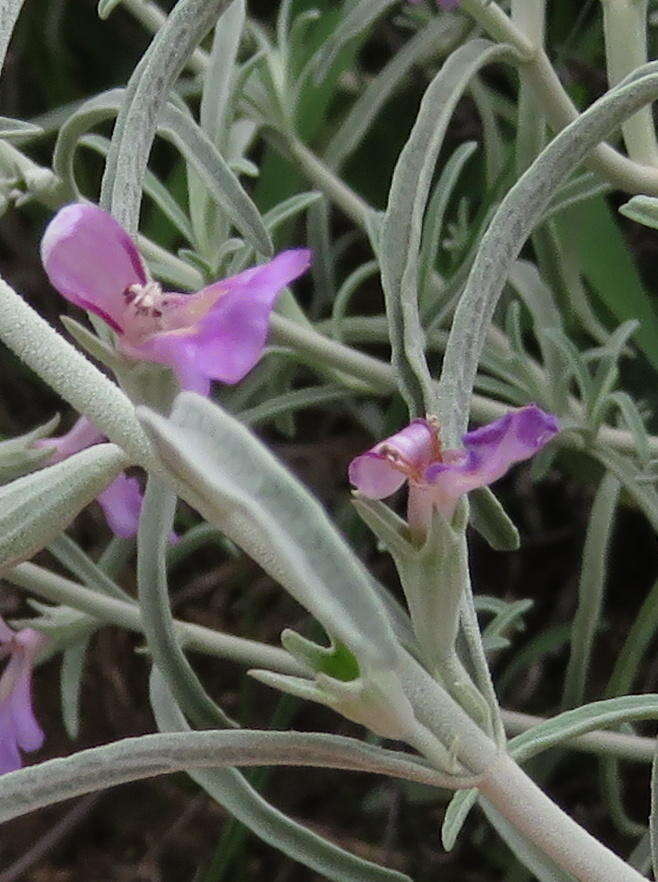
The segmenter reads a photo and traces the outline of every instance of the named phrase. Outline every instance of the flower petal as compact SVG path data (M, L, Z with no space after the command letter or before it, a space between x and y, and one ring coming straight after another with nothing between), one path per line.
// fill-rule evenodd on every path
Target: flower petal
M42 439L35 441L33 446L37 448L51 448L53 452L49 462L50 466L103 440L105 436L100 432L92 422L85 417L80 417L69 431L63 435Z
M425 471L431 462L440 456L440 448L436 426L425 419L417 419L400 431L374 446L371 450L353 460L349 468L349 476L351 483L365 495L374 498L385 498L400 488L407 478L417 482L423 480Z
M41 254L44 267L53 286L70 302L99 315L116 330L122 332L123 291L131 284L146 284L147 276L139 254L131 238L109 214L94 205L75 203L66 206L58 212L48 226L41 243Z
M533 404L511 412L495 422L466 434L463 438L464 453L453 455L453 460L432 464L426 471L426 480L435 487L438 507L449 515L458 497L475 488L491 484L507 472L511 465L531 457L550 441L559 430L559 421Z
M14 690L9 701L17 744L24 751L31 751L38 750L43 744L45 738L44 733L35 717L32 706L31 683L31 668L27 668L18 679Z
M230 384L239 382L258 362L266 341L269 325L269 318L278 296L287 285L306 271L310 265L311 253L306 249L296 249L283 252L265 265L251 269L217 284L227 292L219 297L214 306L199 324L197 363L201 370L212 378Z
M22 760L19 752L12 713L8 706L0 706L0 775L22 768Z
M142 495L138 480L122 473L98 495L97 500L102 508L109 527L116 536L123 538L132 538L137 534L142 503Z
M131 356L170 365L176 373L182 388L207 394L210 378L229 384L238 383L257 363L265 345L269 324L269 318L277 297L284 287L304 272L310 264L310 252L305 249L284 251L267 264L250 269L236 276L215 283L189 297L189 306L178 307L177 323L186 312L191 323L188 331L184 326L168 331L156 333L139 343L123 349ZM200 302L213 304L200 318L194 314Z
M350 483L366 496L375 499L383 499L393 494L406 482L407 476L402 472L394 467L389 459L372 451L369 451L351 460L348 472Z

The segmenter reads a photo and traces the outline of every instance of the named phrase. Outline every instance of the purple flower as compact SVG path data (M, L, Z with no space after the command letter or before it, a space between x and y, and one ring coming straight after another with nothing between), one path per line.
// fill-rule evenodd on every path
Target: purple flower
M32 669L37 656L47 639L37 630L26 628L14 633L0 617L0 656L10 656L0 679L0 775L19 769L22 765L20 751L37 751L43 744L44 734L36 720L32 709L31 688Z
M142 502L143 498L139 484L136 478L121 473L98 495L97 500L102 509L109 527L116 536L123 538L132 538L137 534ZM52 449L52 454L48 464L54 464L88 447L105 440L105 436L100 432L92 422L85 417L81 417L67 433L61 436L38 440L34 443L35 447ZM177 535L172 533L169 541L177 541Z
M495 422L466 434L462 437L463 450L442 451L438 426L435 421L418 419L402 430L353 460L349 468L349 477L352 484L368 498L384 499L409 481L408 519L411 529L425 534L434 508L450 519L458 500L466 492L492 483L505 474L512 464L528 459L541 449L559 430L558 419L532 404L506 414Z
M118 335L118 347L126 357L163 364L172 368L183 388L207 395L212 379L232 384L241 380L257 363L265 346L270 316L278 294L310 265L310 252L305 249L284 251L268 263L214 283L192 295L163 292L159 284L149 279L143 262L131 238L111 216L96 206L76 203L63 207L48 225L41 244L42 261L52 284L69 301L101 317Z

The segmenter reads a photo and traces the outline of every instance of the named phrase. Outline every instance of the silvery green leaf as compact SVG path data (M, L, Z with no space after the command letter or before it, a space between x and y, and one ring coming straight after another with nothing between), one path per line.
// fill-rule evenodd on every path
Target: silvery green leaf
M0 484L4 484L21 476L33 471L38 467L45 464L52 454L48 449L39 449L33 447L34 442L50 435L59 422L59 416L55 416L48 422L20 436L2 441L0 441Z
M118 352L98 337L90 330L71 317L66 315L61 315L60 319L62 323L79 345L91 356L114 371L120 366L122 359Z
M514 602L506 602L502 608L498 611L492 620L484 630L483 637L491 641L507 632L515 630L522 631L526 629L522 617L533 607L534 603L531 599L527 599ZM510 643L504 637L505 642Z
M166 679L168 686L182 711L200 728L227 728L235 725L209 696L181 648L169 602L166 556L177 499L176 495L154 478L149 476L140 516L138 539L138 598L148 647L155 664Z
M148 160L160 117L175 81L198 44L214 25L218 16L227 4L227 0L179 0L154 37L149 47L132 74L125 93L125 99L117 117L102 184L101 202L132 235L138 227L141 192Z
M310 309L311 317L317 316L325 308L335 300L336 290L334 254L331 231L331 211L329 201L324 197L308 210L306 225L306 236L308 245L313 255L311 270L313 281L313 298Z
M649 815L649 842L651 846L651 863L653 867L654 879L658 873L658 741L656 741L656 749L651 766L651 812Z
M453 152L443 168L433 190L427 209L427 213L424 224L419 260L418 281L421 302L429 296L430 280L434 271L441 242L445 212L453 196L453 191L466 164L478 147L477 142L470 141L464 143Z
M330 166L338 168L344 163L359 145L378 114L392 94L405 80L411 69L428 56L442 55L465 31L464 20L443 16L436 16L423 27L395 52L391 60L363 89L336 130L325 152L325 159Z
M394 172L378 250L390 329L393 364L401 391L413 417L435 412L435 391L425 358L425 338L418 311L419 260L422 224L437 160L450 119L472 76L485 65L509 56L509 48L478 39L469 42L452 53L425 92L417 118L408 140L400 155Z
M375 259L361 265L348 276L341 285L337 293L332 306L332 326L333 336L340 340L342 336L341 324L353 295L364 281L379 272L379 264ZM387 339L387 333L384 338Z
M517 762L523 762L571 738L597 729L608 728L620 723L648 719L658 719L658 695L652 694L630 695L594 702L575 709L564 712L535 726L512 739L509 743L509 752Z
M349 41L358 36L365 30L390 7L394 5L397 0L360 0L352 4L332 34L319 51L314 61L317 66L316 75L318 80L325 77L340 51Z
M383 738L406 741L417 726L412 707L395 675L384 671L377 671L345 681L320 672L312 679L287 675L257 669L248 671L252 677L269 686L296 697L325 705L348 719L361 725Z
M221 805L262 839L304 865L309 867L337 882L410 882L408 877L356 857L323 839L287 817L263 799L237 770L213 768L189 772L191 778ZM160 732L176 732L199 737L210 733L187 733L188 725L172 698L158 670L154 668L152 672L150 693L152 706ZM293 755L300 756L300 742L297 735L288 760ZM234 740L240 732L221 732L216 734ZM260 764L265 759L262 745L260 751ZM0 807L2 804L2 779L0 779ZM238 755L233 751L232 763L237 761ZM256 733L248 732L242 735L251 737ZM216 757L218 752L215 746L213 753ZM286 736L293 733L275 733Z
M0 116L0 138L10 141L19 141L25 139L30 139L42 135L43 131L40 127L29 122L2 116Z
M592 454L608 469L618 478L629 495L642 510L654 529L658 533L658 492L649 484L642 480L642 475L633 461L629 458L607 447L597 445L592 450Z
M285 222L301 213L322 199L322 193L318 191L308 191L296 194L284 200L275 206L263 215L263 222L266 228L270 233L274 231Z
M174 145L191 164L211 195L226 212L237 228L249 239L256 251L268 255L272 250L271 242L257 210L226 162L208 138L190 117L172 104L168 104L162 109L156 131ZM61 129L55 148L53 166L72 192L78 194L73 169L73 159L77 144L89 128L114 117L126 98L127 90L113 89L99 95L81 105Z
M596 702L561 714L538 725L515 737L509 742L508 749L511 756L520 763L578 735L598 729L605 728L624 721L658 718L658 694L657 695L628 696ZM478 797L477 789L459 791L453 797L446 811L442 828L442 841L445 849L449 851L453 848L465 820Z
M0 0L0 72L4 63L6 53L14 28L17 19L23 5L24 0Z
M526 240L540 220L558 186L585 158L590 150L606 138L608 134L638 109L653 100L658 93L658 73L655 65L647 65L638 69L628 81L604 95L555 137L512 188L500 205L483 238L464 290L456 310L445 354L439 389L440 410L439 414L447 445L456 444L467 426L470 401L479 360L495 308L512 266Z
M97 15L102 20L106 20L112 12L123 0L99 0L97 7Z
M632 433L635 440L637 454L642 465L648 466L651 459L651 453L648 432L644 420L636 403L625 391L615 391L609 395L609 401L617 405L628 430Z
M551 201L542 219L545 221L573 205L602 194L609 192L612 188L611 184L601 178L593 172L584 172L561 186ZM624 213L625 205L619 210Z
M114 445L102 444L83 451L61 462L16 480L0 489L0 568L4 569L30 557L46 545L129 464L124 452Z
M154 173L147 168L144 183L144 191L188 242L193 242L193 235L189 219L169 190ZM105 137L95 134L82 137L78 143L92 149L104 156L108 153L111 142Z
M245 0L235 0L223 12L217 22L207 68L204 75L200 106L200 124L203 131L221 155L230 161L230 168L237 176L246 170L236 167L244 154L231 152L230 135L234 112L235 92L237 73L237 60L245 18ZM194 242L201 253L210 259L219 242L226 237L226 221L220 208L209 199L208 191L193 168L187 166L188 198L194 233Z
M482 635L482 642L483 648L486 654L497 652L504 650L510 647L511 643L510 639L496 634L491 634L484 632Z
M584 545L578 591L578 602L572 625L569 660L563 688L562 707L567 709L583 704L595 636L601 622L610 545L621 485L616 477L606 471L601 481L593 502Z
M258 253L267 256L271 255L273 250L272 242L255 205L245 191L234 173L213 144L200 128L189 116L170 104L162 110L158 132L173 144L192 165L211 195L225 212L234 225L246 238Z
M200 125L211 140L222 152L227 145L225 141L229 128L229 117L231 93L236 63L245 21L246 10L244 0L234 0L222 13L217 22L207 71L204 77L204 85L200 107Z
M294 413L303 409L321 406L330 402L342 401L352 397L352 391L338 386L327 385L295 389L265 400L259 404L239 412L240 420L247 425L253 425L274 419L283 414Z
M86 637L65 649L62 654L60 678L60 684L62 715L65 728L70 740L76 740L79 734L80 716L80 691L89 641L89 637Z
M281 643L287 651L314 672L321 672L338 680L347 681L356 679L359 675L358 662L346 647L339 643L332 642L330 646L323 646L305 638L291 629L284 629L281 635Z
M496 550L503 551L514 551L520 547L520 539L518 530L505 511L498 499L488 487L483 487L469 492L469 518L471 526Z
M415 549L412 543L407 522L402 518L382 500L366 497L357 490L352 490L352 503L364 521L384 546L388 549L390 553L404 556L413 554Z
M649 196L645 196L639 195L634 197L618 209L620 213L633 220L649 228L658 229L658 198Z
M320 506L255 437L244 426L209 401L191 393L183 393L178 398L169 421L146 409L140 409L141 418L165 467L174 475L184 498L249 554L321 622L329 633L344 642L359 658L363 655L375 664L389 665L397 653L396 643L383 608L373 590L369 575L338 534Z
M465 821L471 809L477 801L478 793L477 789L461 790L453 796L446 810L441 830L441 840L445 851L451 851L454 846Z
M67 648L89 638L98 626L98 621L92 616L67 606L61 605L52 605L41 603L29 597L26 602L39 615L25 618L12 619L10 623L14 628L18 629L31 627L42 632L48 636L48 641L40 657L40 661L45 661L63 651Z
M134 602L133 598L124 591L86 554L74 540L65 533L60 534L48 544L48 549L54 557L86 586L94 590L125 601Z
M459 506L452 522L448 522L442 515L435 513L428 535L422 545L412 540L406 524L381 502L354 497L354 504L361 516L387 547L394 559L407 602L414 631L426 666L432 673L453 650L459 621L459 607L465 584L465 545L462 540L467 507L464 503Z

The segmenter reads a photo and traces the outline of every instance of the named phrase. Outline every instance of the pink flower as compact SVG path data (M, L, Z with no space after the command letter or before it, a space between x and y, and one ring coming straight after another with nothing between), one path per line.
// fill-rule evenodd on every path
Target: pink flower
M36 720L32 709L31 686L32 669L38 653L47 640L39 631L27 628L14 633L0 617L0 657L9 655L9 660L0 678L0 775L21 768L22 764L20 751L36 751L43 745L44 734Z
M142 494L138 480L121 473L98 495L97 500L102 509L109 527L115 535L124 538L132 538L137 534L142 502ZM43 439L34 443L35 447L53 449L49 464L54 464L88 447L105 440L104 436L87 417L80 417L68 433L61 436ZM172 532L171 541L177 541L177 536Z
M249 269L233 277L216 282L192 295L164 292L158 283L150 280L141 258L131 238L111 216L96 206L76 203L63 207L48 225L41 244L42 261L52 284L69 301L101 317L118 335L118 348L128 357L167 365L173 369L182 387L206 395L212 379L232 384L241 380L257 363L265 345L270 315L279 292L306 270L310 263L310 252L305 249L284 251L266 264Z
M349 480L365 497L384 499L409 482L408 516L410 528L424 534L435 508L448 518L452 516L459 498L466 492L492 483L505 474L512 464L528 459L541 449L559 430L559 423L554 416L532 404L506 414L495 422L466 434L462 437L463 450L442 451L437 423L431 420L418 419L402 430L353 460L349 468Z

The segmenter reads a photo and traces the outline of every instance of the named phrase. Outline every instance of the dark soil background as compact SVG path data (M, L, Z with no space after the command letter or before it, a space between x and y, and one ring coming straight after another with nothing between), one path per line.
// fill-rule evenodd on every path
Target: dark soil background
M276 882L304 882L318 877L256 840L182 774L117 788L31 814L0 829L0 882L209 882L266 879ZM510 677L502 699L505 707L548 716L558 709L568 652L564 640L575 609L580 556L597 473L591 463L562 455L543 483L533 486L524 467L497 486L498 494L522 532L522 550L512 554L495 553L473 536L472 564L477 591L509 599L532 598L534 605L512 647L494 658L495 673L504 674L515 655L541 633L556 632L555 649ZM416 880L490 882L528 878L514 872L509 854L475 811L452 854L442 852L439 829L448 796L352 773L279 769L254 773L262 792L284 811L353 852L408 873ZM139 26L119 7L105 24L98 21L93 0L27 0L10 52L0 91L0 113L26 118L126 81L148 41ZM94 637L84 676L81 735L76 745L67 740L61 720L58 658L41 667L35 679L36 707L48 736L44 750L29 760L50 758L124 737L155 731L147 696L147 665L139 652L142 640L115 628L104 628ZM309 631L306 613L247 558L232 559L211 547L197 552L172 574L172 597L177 617L275 644L283 627ZM395 572L350 510L346 468L352 456L373 443L344 410L336 408L299 417L294 441L269 428L262 433L278 455L322 499L373 571L397 592ZM656 575L656 540L642 515L625 503L618 518L611 556L604 629L599 634L588 697L600 698L628 630ZM364 735L362 731L324 708L283 698L243 675L236 665L194 656L195 667L220 704L245 725ZM56 327L64 304L48 286L38 260L38 241L48 215L36 205L8 212L0 222L0 271ZM546 785L551 795L590 830L625 855L635 843L614 830L601 795L596 759L566 752L536 768L543 776L556 758ZM360 186L368 169L367 197L383 205L391 166L407 132L425 81L420 74L391 105L349 170L354 186ZM74 418L46 386L0 348L0 435L15 435L61 411L65 426ZM562 72L577 79L584 97L592 98L605 87L598 54L580 52L571 2L552 3L551 33L563 44ZM626 809L639 822L647 822L649 768L624 764ZM77 519L71 534L95 557L110 537L96 505ZM657 237L633 225L627 237L652 290ZM393 25L380 28L362 63L377 67L397 43ZM23 596L4 584L0 590L0 614L9 618L27 612ZM479 122L466 101L455 120L455 142L477 134ZM654 646L633 689L638 692L658 691ZM640 363L628 380L638 388L647 383L648 367ZM125 588L134 590L134 573L129 565L121 579ZM584 4L583 30L589 26L596 4ZM51 144L45 143L34 155L47 164ZM271 3L252 4L267 20ZM378 308L378 291L363 310ZM39 561L58 567L45 553ZM89 161L89 181L96 169Z

